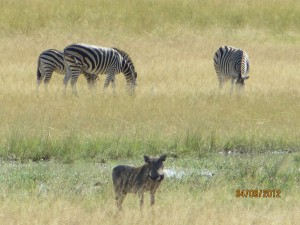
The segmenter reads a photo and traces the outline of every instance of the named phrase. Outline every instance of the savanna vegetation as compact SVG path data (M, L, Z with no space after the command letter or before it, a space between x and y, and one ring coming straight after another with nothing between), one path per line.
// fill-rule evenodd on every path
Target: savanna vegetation
M299 221L300 199L299 193L300 179L300 116L299 66L300 52L300 2L296 0L281 1L273 0L231 1L227 0L179 1L135 1L84 1L0 0L0 200L0 217L4 224L215 224L295 224ZM135 97L128 96L125 89L125 80L122 74L117 76L117 95L113 96L111 88L105 96L102 90L105 76L101 76L96 89L90 93L83 76L79 78L77 86L79 97L73 96L69 86L66 95L63 94L62 76L54 73L47 92L42 85L38 94L36 88L37 55L49 48L61 49L74 42L86 43L108 47L117 47L129 53L139 74ZM126 197L123 214L116 216L110 173L113 166L119 164L141 164L143 154L158 155L162 153L169 154L164 168L185 174L181 176L169 175L157 194L157 202L152 212L146 202L144 213L139 213L137 196ZM221 45L229 45L241 48L248 53L250 60L250 76L241 95L229 94L230 81L220 93L212 59L215 52ZM281 189L281 198L239 198L235 196L237 189ZM203 176L203 171L210 171L215 176Z

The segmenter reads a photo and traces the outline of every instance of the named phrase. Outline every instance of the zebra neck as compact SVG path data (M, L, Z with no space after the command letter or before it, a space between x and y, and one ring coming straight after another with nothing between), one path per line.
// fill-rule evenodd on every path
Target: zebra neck
M120 71L124 74L127 81L128 82L130 81L133 76L132 73L130 66L126 61L127 60L123 60L122 65L122 71Z

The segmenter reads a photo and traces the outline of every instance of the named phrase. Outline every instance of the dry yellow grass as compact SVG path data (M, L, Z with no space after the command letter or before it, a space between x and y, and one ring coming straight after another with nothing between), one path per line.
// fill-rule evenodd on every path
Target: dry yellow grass
M107 201L105 205L99 204L94 200L78 200L68 201L61 199L38 199L32 198L27 200L18 202L14 201L6 201L2 202L0 207L1 211L0 216L3 224L12 225L47 224L51 225L58 224L88 224L92 225L97 224L171 224L175 225L190 224L276 224L296 224L299 220L299 205L295 200L287 198L283 199L237 199L233 196L229 196L225 199L220 199L213 193L207 192L205 196L199 197L190 196L183 193L177 193L174 197L174 192L170 193L163 193L159 192L157 203L153 210L147 205L141 213L139 210L137 196L127 196L124 206L124 212L117 214L112 200Z
M266 39L263 43L259 40L267 38L267 34L253 30L245 29L234 35L228 32L213 29L205 32L184 32L178 29L175 34L167 38L150 37L146 35L138 38L125 36L104 38L99 33L77 33L83 38L75 38L76 41L109 46L117 46L127 51L134 61L138 75L138 85L135 99L129 98L125 92L123 75L117 75L117 98L113 98L111 88L107 97L103 96L102 89L105 76L100 77L98 89L94 95L88 92L86 82L82 76L79 80L78 85L79 99L74 98L71 94L71 87L67 88L67 96L63 95L62 75L54 74L49 87L49 94L45 93L43 84L37 97L36 89L36 61L39 53L47 48L54 48L61 49L75 40L68 37L59 37L55 34L48 31L47 38L40 39L35 35L30 36L22 35L1 39L1 81L0 85L2 108L2 118L0 134L4 141L8 127L18 126L28 134L36 135L45 130L52 129L57 132L48 131L53 135L74 130L85 135L91 135L110 136L125 130L125 135L131 135L133 131L142 136L158 134L164 136L183 136L188 130L193 131L198 130L205 135L213 131L230 136L234 136L240 133L253 134L253 130L267 136L274 136L279 132L288 137L294 138L298 136L300 121L296 114L299 110L299 81L297 60L299 56L296 44L274 40L269 43ZM230 96L229 91L230 82L227 83L221 95L219 95L217 78L214 71L212 57L217 47L228 44L242 48L249 53L251 68L243 96L239 100L236 95ZM98 40L91 40L95 36L99 36ZM49 45L47 40L52 40Z

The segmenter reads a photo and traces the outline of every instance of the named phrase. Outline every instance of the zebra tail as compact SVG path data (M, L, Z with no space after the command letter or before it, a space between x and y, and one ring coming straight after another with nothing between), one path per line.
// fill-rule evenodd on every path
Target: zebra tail
M40 65L41 63L39 58L38 62L37 71L37 81L40 81L42 77L42 75L40 71Z

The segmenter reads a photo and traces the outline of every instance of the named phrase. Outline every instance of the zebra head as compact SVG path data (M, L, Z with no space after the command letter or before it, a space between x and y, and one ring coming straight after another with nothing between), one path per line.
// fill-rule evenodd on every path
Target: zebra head
M134 64L133 64L132 60L126 52L117 48L112 48L115 50L122 56L122 64L121 69L125 76L127 83L127 88L130 95L134 94L135 88L135 87L137 84L137 74L135 70Z
M246 52L242 50L238 50L239 53L241 54L240 59L240 72L236 83L241 86L244 86L244 81L248 79L249 77L247 75L249 71L249 60L248 56Z
M239 76L236 83L238 85L241 87L245 86L244 85L244 81L250 78L248 77L250 76Z
M136 78L137 80L137 74L134 69L130 69L131 71L131 79L130 77L128 80L126 76L127 81L127 85L126 86L128 94L132 96L133 95L135 94L135 88L137 84Z
M129 66L131 74L131 78L130 85L136 86L137 84L137 72L136 72L134 67L132 61L131 62L127 62Z

